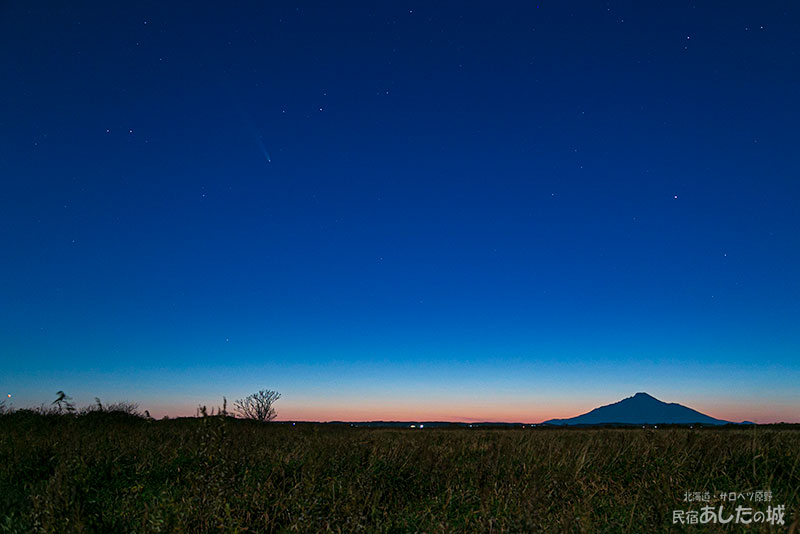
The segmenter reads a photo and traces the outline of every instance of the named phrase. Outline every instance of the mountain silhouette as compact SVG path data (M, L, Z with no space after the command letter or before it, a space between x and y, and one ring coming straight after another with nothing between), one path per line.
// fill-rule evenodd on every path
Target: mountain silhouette
M665 403L644 392L640 392L618 402L596 408L587 413L569 419L552 419L542 423L553 425L588 425L611 424L692 424L723 425L731 422L714 418L682 405L675 403Z

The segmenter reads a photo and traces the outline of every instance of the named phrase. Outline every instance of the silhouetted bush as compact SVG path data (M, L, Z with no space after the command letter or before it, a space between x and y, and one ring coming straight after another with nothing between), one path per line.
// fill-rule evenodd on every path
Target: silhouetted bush
M268 422L273 420L277 415L273 405L280 397L280 393L270 390L261 390L258 392L250 395L244 399L236 400L234 405L238 414L247 419L251 419L263 422Z

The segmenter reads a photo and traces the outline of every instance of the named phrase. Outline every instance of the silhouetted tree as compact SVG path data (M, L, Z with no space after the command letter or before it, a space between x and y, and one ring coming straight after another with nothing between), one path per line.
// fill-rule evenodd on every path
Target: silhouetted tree
M244 418L252 419L264 422L268 422L274 419L277 415L273 405L280 397L279 392L268 390L261 390L258 392L250 395L244 399L236 400L234 404L237 412Z
M56 394L57 396L56 400L51 404L56 405L59 413L61 413L65 410L69 413L75 412L75 407L73 403L71 398L62 391L58 391Z

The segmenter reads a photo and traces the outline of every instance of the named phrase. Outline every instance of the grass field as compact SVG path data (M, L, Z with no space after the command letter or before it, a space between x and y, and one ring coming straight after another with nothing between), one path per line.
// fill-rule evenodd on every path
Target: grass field
M23 411L0 416L0 532L524 532L787 532L796 530L800 499L800 431L760 427L744 429L509 429L370 429L345 426L265 424L219 417L157 421L106 413L75 416L40 415ZM772 490L772 505L786 505L785 526L760 523L746 530L742 524L672 525L673 510L698 510L707 503L683 502L685 492L746 492ZM769 502L743 503L754 510L765 510Z

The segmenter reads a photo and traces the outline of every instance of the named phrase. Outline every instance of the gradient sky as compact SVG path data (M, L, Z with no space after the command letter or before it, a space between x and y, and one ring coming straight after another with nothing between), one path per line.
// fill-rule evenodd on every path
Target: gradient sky
M641 391L727 419L800 422L800 163L797 156L800 83L800 6L790 2L692 2L374 3L239 2L233 7L201 2L74 3L9 1L0 3L0 385L17 407L49 403L63 389L80 404L128 399L157 416L194 414L197 404L219 405L265 387L279 391L278 418L317 420L419 419L536 421L576 415Z

